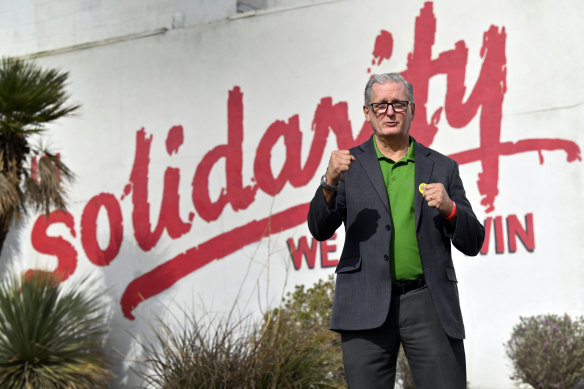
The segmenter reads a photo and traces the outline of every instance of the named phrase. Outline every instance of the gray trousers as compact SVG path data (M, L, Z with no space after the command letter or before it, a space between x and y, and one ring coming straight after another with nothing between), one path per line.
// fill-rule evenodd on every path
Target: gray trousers
M466 367L463 340L449 338L444 331L434 308L428 288L424 287L401 295L393 296L388 317L381 327L370 330L341 332L343 358L348 386L352 389L393 389L395 384L396 364L400 341L403 345L416 389L466 389Z

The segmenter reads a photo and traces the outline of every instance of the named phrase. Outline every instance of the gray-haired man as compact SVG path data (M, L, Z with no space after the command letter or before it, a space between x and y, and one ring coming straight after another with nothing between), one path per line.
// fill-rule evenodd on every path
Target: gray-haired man
M416 142L409 134L415 110L412 86L397 73L375 75L366 85L363 111L373 130L373 135L368 141L350 150L337 150L332 152L327 170L311 203L308 218L309 229L316 239L325 240L331 237L340 225L344 224L346 235L342 254L336 269L337 277L331 328L341 333L344 364L348 383L351 388L394 388L396 361L400 343L404 346L416 388L449 389L463 388L467 385L463 339L465 335L458 297L457 281L451 255L451 244L466 255L476 255L482 247L485 229L477 220L466 197L456 162Z

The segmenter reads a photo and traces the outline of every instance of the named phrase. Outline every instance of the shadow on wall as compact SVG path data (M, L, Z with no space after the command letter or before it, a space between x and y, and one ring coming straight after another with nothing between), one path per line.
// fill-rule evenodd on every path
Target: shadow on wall
M9 273L12 269L17 270L26 270L24 269L19 269L18 266L22 266L19 261L22 256L22 249L24 245L23 240L23 235L25 223L21 222L13 224L9 230L2 248L2 252L0 254L0 275L4 276Z
M120 303L120 299L130 281L149 270L148 266L152 267L157 264L150 258L165 258L166 253L161 250L152 250L146 253L139 247L133 239L125 238L114 263L110 266L101 268L94 266L93 271L102 273L104 288L111 298L112 320L111 332L107 344L108 349L112 351L115 360L112 369L116 377L113 382L111 388L141 387L143 381L133 372L144 356L142 346L156 329L152 324L157 322L157 318L169 308L160 299L152 298L141 304L139 313L135 312L136 320L128 320L123 314ZM123 265L124 271L119 271L115 265Z

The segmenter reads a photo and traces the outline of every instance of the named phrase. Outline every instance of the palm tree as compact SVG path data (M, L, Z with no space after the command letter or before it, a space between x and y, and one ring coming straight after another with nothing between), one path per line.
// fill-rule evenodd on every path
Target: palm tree
M52 69L44 69L33 62L11 58L2 58L0 65L0 253L10 227L29 211L37 212L41 211L48 215L51 210L65 207L66 201L64 184L72 179L72 173L58 157L42 147L31 144L31 137L46 131L46 125L62 117L70 115L78 109L79 105L66 104L69 97L65 90L68 73Z

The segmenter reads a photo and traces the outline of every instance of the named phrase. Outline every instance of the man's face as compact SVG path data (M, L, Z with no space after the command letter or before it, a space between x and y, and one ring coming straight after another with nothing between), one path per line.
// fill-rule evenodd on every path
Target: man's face
M415 105L410 103L405 112L395 112L392 106L389 106L384 114L376 114L371 108L371 106L363 106L363 110L367 121L371 124L374 132L377 137L396 137L408 136L415 111ZM404 84L393 82L388 82L383 84L373 84L371 91L371 99L370 103L381 103L385 102L390 103L397 101L408 101L407 93Z

